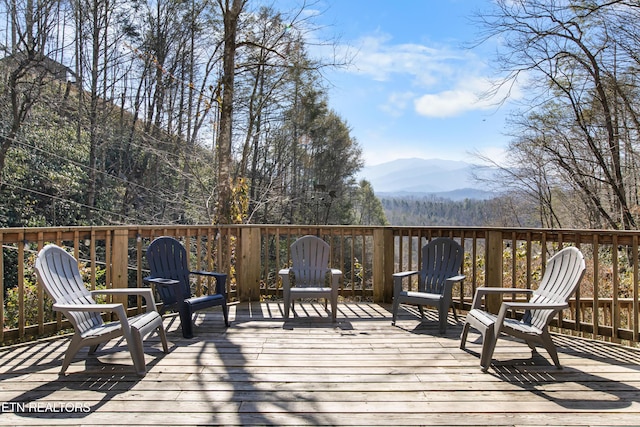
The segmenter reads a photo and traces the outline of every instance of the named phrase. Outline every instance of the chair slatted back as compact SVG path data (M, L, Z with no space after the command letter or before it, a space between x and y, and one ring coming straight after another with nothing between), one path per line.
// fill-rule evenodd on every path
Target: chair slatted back
M546 266L542 279L538 288L534 291L530 302L535 303L567 303L572 294L575 292L586 268L584 258L581 252L576 247L568 247L563 249L550 258ZM525 313L522 321L533 326L541 329L550 322L556 310L532 310Z
M460 270L464 257L464 251L460 244L449 238L439 237L432 240L422 248L422 266L419 277L419 291L437 294L442 294L446 279L460 274Z
M96 304L86 287L80 273L77 261L74 257L63 249L50 243L39 254L35 263L36 276L50 297L58 304L73 304L77 305L90 304ZM68 312L67 316L74 327L80 334L94 327L104 324L101 314L96 312L75 312Z
M183 288L183 296L186 299L191 297L191 288L189 278L190 272L188 266L187 252L184 246L177 240L171 237L163 236L153 240L147 248L146 255L150 270L150 277L158 277L180 281ZM168 299L172 298L175 299L175 294L170 295L161 295L163 301L167 304L175 302Z
M296 287L321 287L325 286L325 281L329 270L329 262L330 248L329 244L320 238L312 235L307 235L296 240L291 246L291 254L292 266L290 272L292 272L294 277Z

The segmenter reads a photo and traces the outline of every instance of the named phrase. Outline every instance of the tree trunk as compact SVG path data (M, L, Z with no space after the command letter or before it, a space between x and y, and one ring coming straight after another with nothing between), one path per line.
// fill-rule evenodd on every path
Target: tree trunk
M231 176L232 121L234 93L235 67L236 38L238 18L247 0L223 0L219 0L224 22L224 42L222 83L223 87L220 126L217 148L218 162L218 211L217 222L221 224L229 224L233 222L231 206L232 205Z

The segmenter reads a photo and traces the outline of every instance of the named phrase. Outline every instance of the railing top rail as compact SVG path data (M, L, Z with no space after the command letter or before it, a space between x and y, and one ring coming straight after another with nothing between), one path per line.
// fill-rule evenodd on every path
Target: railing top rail
M207 230L236 230L244 228L260 228L266 233L286 232L290 234L341 234L346 231L357 234L369 234L378 229L390 230L395 236L415 235L414 231L425 234L469 238L474 236L479 237L488 232L500 232L505 240L544 240L552 242L581 243L592 243L596 241L602 244L613 243L615 237L617 244L628 245L633 244L632 238L640 236L640 230L565 229L554 229L483 227L445 226L370 226L271 224L267 225L251 224L194 224L190 225L142 225L96 226L38 227L26 227L0 228L0 241L6 244L10 243L44 241L60 241L91 238L104 239L107 234L115 230L127 230L130 237L152 237L164 234L176 235L200 235Z

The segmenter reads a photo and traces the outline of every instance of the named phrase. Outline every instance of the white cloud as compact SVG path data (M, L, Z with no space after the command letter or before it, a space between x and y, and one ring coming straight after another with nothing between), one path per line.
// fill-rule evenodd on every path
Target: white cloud
M486 78L476 77L470 76L471 77L459 81L456 88L435 93L422 95L415 100L415 111L422 116L441 118L457 116L469 111L486 110L496 109L503 99L508 96L513 99L520 98L521 94L517 86L512 87L510 91L506 86L500 86Z
M385 112L395 117L401 116L404 112L412 103L416 95L412 92L392 92L387 98L387 103L380 105L380 109Z
M462 90L449 90L434 94L430 94L424 95L415 100L415 109L418 114L430 117L449 117L456 116L465 111L469 110L478 100L477 96L471 92Z
M411 102L416 113L423 116L439 118L452 117L471 111L496 109L507 94L507 88L497 89L489 79L481 74L489 72L487 62L469 50L457 50L445 45L431 46L415 43L393 44L391 36L380 33L375 35L363 37L353 44L357 46L358 51L346 71L366 77L385 85L391 93L386 96L386 103L380 106L381 110L397 116L405 111ZM519 98L519 90L512 88L509 98ZM486 95L493 91L493 96Z
M448 62L464 60L466 55L462 52L455 52L445 47L436 48L414 43L398 44L391 44L391 37L385 34L376 35L363 37L355 43L358 52L355 56L352 63L348 69L350 72L368 76L377 81L388 81L395 75L410 75L413 83L424 86L434 85L441 80L442 76L451 75L453 69Z

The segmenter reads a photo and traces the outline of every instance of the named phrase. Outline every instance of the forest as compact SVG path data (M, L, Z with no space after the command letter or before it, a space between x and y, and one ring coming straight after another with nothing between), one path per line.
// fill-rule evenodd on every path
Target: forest
M395 197L386 195L380 197L381 202L387 219L390 224L401 226L443 226L480 227L484 226L519 227L535 228L540 227L540 223L536 217L525 216L526 209L522 201L517 202L506 196L501 196L489 199L467 199L459 201L432 195Z
M384 216L370 186L353 178L363 164L359 143L351 137L347 122L329 107L321 70L340 65L337 58L311 58L305 41L314 30L313 22L301 18L301 10L279 11L244 0L187 2L173 0L88 2L80 1L2 1L0 10L5 26L0 29L3 56L0 62L0 161L1 185L0 223L4 226L44 226L106 224L254 223L351 224L363 219L383 224Z
M465 225L528 225L555 228L637 229L640 220L639 135L640 3L629 0L496 0L470 21L479 29L478 43L497 42L494 90L486 95L519 93L521 109L506 124L510 139L505 162L477 157L501 171L501 176L485 184L502 194L492 201L441 203L437 201L385 201L389 219L369 182L354 179L363 162L361 145L351 135L347 120L331 109L323 70L347 65L352 58L337 55L336 41L319 38L313 14L305 13L305 1L296 10L280 10L256 0L157 1L5 0L0 2L0 144L0 224L4 227L106 224L254 223L311 224L405 224L411 210L418 226L452 221Z
M476 16L473 23L482 29L478 43L500 39L494 63L500 76L494 89L521 93L521 107L506 124L510 140L507 161L500 164L484 159L501 169L501 177L487 186L500 189L513 200L526 201L525 210L519 210L518 216L534 215L543 227L557 228L612 229L637 230L640 219L640 191L638 176L640 169L638 146L640 126L640 93L638 82L640 39L640 5L637 1L563 0L496 0L492 9Z

